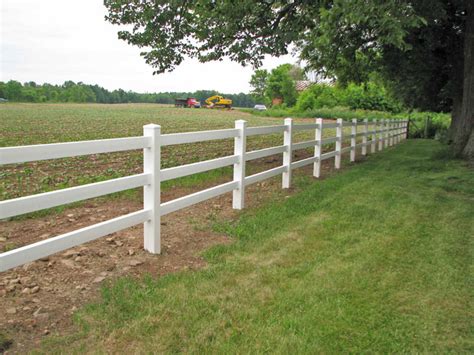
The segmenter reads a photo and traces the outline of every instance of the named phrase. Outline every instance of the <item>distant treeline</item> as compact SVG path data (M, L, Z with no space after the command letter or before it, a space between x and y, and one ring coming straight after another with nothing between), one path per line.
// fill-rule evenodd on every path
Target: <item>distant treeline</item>
M213 95L218 94L215 90L199 90L195 92L173 92L151 93L138 93L131 91L125 91L121 89L110 91L97 85L91 85L80 82L67 81L61 85L54 85L46 83L41 85L34 82L27 82L23 84L17 81L12 80L7 82L0 82L0 98L4 98L16 102L61 102L84 103L149 103L174 104L175 98L194 97L201 101ZM252 107L256 103L250 94L241 93L237 94L219 94L233 100L233 106L242 107Z

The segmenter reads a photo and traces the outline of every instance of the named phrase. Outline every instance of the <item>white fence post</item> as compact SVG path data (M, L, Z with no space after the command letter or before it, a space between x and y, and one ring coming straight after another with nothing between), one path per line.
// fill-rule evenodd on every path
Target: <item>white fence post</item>
M394 121L395 123L394 144L398 144L399 142L399 121L398 120Z
M404 138L404 125L405 125L403 121L401 121L400 126L400 143Z
M292 132L293 122L292 118L286 118L284 121L285 126L284 137L284 145L286 146L286 150L283 154L283 165L286 169L282 175L282 188L290 188L291 184L292 174L291 170L292 156Z
M384 120L385 124L384 129L385 130L384 133L385 137L384 138L384 148L387 148L389 143L389 130L388 132L389 124L389 120L385 119L387 120Z
M244 120L236 120L235 123L235 128L239 130L239 136L234 138L234 155L238 155L239 159L238 163L235 163L233 169L233 180L238 182L238 188L233 190L233 208L239 210L244 208L245 204L245 178L246 162L245 158L246 150L246 130L247 122Z
M401 136L402 132L402 122L400 121L398 121L398 131L397 129L398 136L397 143L400 143L402 138Z
M383 150L384 142L384 119L382 119L380 120L379 129L379 139L378 150L381 151Z
M336 136L336 145L335 149L336 153L335 158L335 168L338 169L341 167L341 160L343 133L343 120L341 119L337 119Z
M397 133L396 129L397 125L396 127L396 120L392 120L393 124L392 125L393 130L392 131L392 145L395 145L396 143L396 131Z
M323 119L319 118L316 119L316 124L318 125L315 132L315 139L317 142L314 149L314 156L315 156L317 160L315 161L314 166L313 173L314 177L318 178L320 177L321 163L322 144L323 130Z
M395 129L396 127L395 134L396 134L395 137L395 144L398 144L400 136L399 137L400 129L400 121L396 120L398 121L395 121Z
M376 151L377 133L377 124L378 124L376 119L374 119L372 123L373 123L371 141L371 153L375 153Z
M394 120L390 120L390 125L389 130L390 128L389 135L390 133L390 138L389 142L390 146L393 146L394 144L394 136L395 132L394 130L395 126L395 122Z
M144 223L144 248L151 253L156 254L161 254L160 219L160 175L161 153L160 141L161 129L160 125L151 124L143 126L143 135L151 138L151 146L148 148L144 148L144 173L151 174L152 178L150 184L144 186L144 210L151 210L151 216L149 220Z
M392 125L392 120L387 120L387 147L390 147L392 144L392 133L391 129Z
M364 128L362 140L363 145L362 146L362 155L365 156L367 155L367 145L368 127L368 119L364 119L363 121L364 125Z
M356 144L357 124L357 119L352 119L351 132L351 144L350 157L350 161L353 162L356 160Z

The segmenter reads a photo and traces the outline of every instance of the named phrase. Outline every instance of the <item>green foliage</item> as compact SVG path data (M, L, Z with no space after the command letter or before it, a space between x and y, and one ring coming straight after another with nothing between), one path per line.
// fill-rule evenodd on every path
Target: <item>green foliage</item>
M288 53L288 48L294 46L311 69L326 77L336 77L342 83L354 82L359 83L366 82L373 72L380 73L405 105L423 110L449 111L454 97L459 99L462 86L462 63L467 1L455 0L382 1L378 0L276 1L241 0L237 2L201 0L193 1L171 1L164 4L160 1L106 0L104 3L108 11L107 20L113 24L124 25L130 29L119 31L119 38L144 49L142 55L148 64L156 68L156 73L172 70L188 56L204 61L216 60L226 57L243 64L260 65L266 54L280 56Z
M97 85L90 85L79 82L67 81L62 85L53 85L46 83L42 85L38 85L32 82L22 84L16 81L10 81L6 83L0 81L0 96L14 102L59 102L82 103L151 103L174 104L176 98L185 97L196 97L200 102L211 96L218 93L214 90L200 90L193 92L137 93L121 89L110 91ZM236 94L224 94L222 95L233 100L233 105L237 107L253 107L255 103L254 99L251 95L243 93Z
M295 108L296 112L305 112L322 108L332 108L338 106L346 106L352 109L358 109L376 111L401 112L401 105L396 102L388 93L386 89L382 86L370 81L370 82L358 85L352 82L345 88L336 85L320 84L314 84L308 89L302 92L298 97Z
M442 140L446 138L447 131L451 123L451 119L449 115L441 113L427 112L411 112L408 116L411 122L409 127L410 137L413 138L434 138Z
M293 65L289 64L282 64L276 68L271 71L266 81L266 86L265 93L269 101L275 98L281 98L287 106L293 106L296 102L297 93L294 80L290 73L293 69Z
M4 93L6 98L13 101L21 101L22 95L22 85L18 81L14 81L12 80L8 82L7 82L5 86Z
M350 83L345 90L345 102L347 106L353 109L375 110L379 111L396 112L401 112L401 105L392 98L384 87L375 83L376 82L369 81L369 82L358 85L354 83Z
M251 75L251 79L249 83L252 89L251 92L252 95L256 101L261 103L264 102L265 98L265 92L266 88L267 80L269 74L267 70L263 69L264 70L256 70L252 76Z
M303 112L325 107L330 108L337 106L342 106L345 104L344 95L343 91L334 86L326 84L314 84L309 88L301 93L298 97L295 107L296 111Z
M359 109L352 110L347 107L326 107L311 109L304 111L300 111L297 106L294 108L287 108L277 107L264 111L259 111L244 109L243 111L259 116L266 117L310 117L314 118L316 117L329 119L340 118L348 121L355 118L362 120L363 119L376 120L383 119L410 119L412 123L410 125L410 138L434 138L442 140L445 138L446 132L451 123L451 115L446 113L424 112L417 112L419 111L393 113L389 112ZM427 120L429 120L427 129L426 130ZM302 97L304 93L299 96Z

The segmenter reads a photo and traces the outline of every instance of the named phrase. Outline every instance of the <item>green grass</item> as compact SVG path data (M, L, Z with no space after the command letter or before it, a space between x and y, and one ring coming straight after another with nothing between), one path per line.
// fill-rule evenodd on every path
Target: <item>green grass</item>
M256 210L246 210L237 223L220 223L218 228L227 232L235 241L230 245L214 247L204 254L210 265L203 270L182 272L157 279L150 276L143 280L121 279L103 290L101 302L85 307L75 315L81 331L71 337L55 338L44 345L42 351L71 352L75 351L112 352L260 353L419 352L472 352L472 238L474 234L474 173L458 161L441 158L442 147L436 141L408 141L322 181L299 180L301 191L289 198L276 201Z
M0 333L0 353L2 353L5 351L12 345L13 341L11 338L1 332Z

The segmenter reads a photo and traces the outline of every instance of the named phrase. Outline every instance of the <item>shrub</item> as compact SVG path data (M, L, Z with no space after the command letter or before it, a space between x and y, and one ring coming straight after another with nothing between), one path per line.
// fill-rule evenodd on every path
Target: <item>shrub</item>
M295 108L297 112L304 112L322 108L332 108L338 106L347 106L354 110L357 109L376 111L383 111L396 113L401 111L401 105L389 95L385 88L373 82L360 85L352 83L345 88L324 84L316 84L301 93L297 100Z
M290 71L293 65L287 64L283 64L272 70L268 76L266 83L266 88L265 92L268 99L270 101L274 98L280 98L289 106L293 106L296 101L297 94L294 81L290 75Z
M412 112L409 116L411 122L409 131L410 137L415 138L434 138L442 140L446 137L449 126L451 122L451 118L449 114L444 113L424 112Z
M343 104L344 100L344 95L342 91L336 87L325 84L316 84L301 93L298 98L296 104L295 109L300 112L309 111L325 107L330 108Z
M349 84L345 91L345 103L352 109L359 109L383 111L394 112L401 112L401 105L389 95L387 91L384 87L373 82L368 82L368 83L357 85L353 83Z

